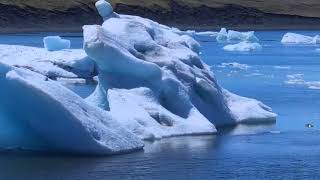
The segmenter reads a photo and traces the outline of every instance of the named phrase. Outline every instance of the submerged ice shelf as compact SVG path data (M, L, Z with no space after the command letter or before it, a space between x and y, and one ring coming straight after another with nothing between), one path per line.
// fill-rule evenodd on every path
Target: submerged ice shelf
M214 75L200 57L200 44L187 34L179 33L174 29L144 18L114 13L109 3L101 0L96 3L98 11L104 20L103 25L96 25L84 26L84 50L65 50L53 52L49 52L44 49L20 46L1 45L2 51L1 62L9 65L0 64L1 80L8 85L1 89L3 98L1 106L7 117L14 121L22 120L30 127L29 131L33 131L47 141L48 147L67 152L95 154L111 154L125 152L143 148L143 140L152 140L166 137L182 135L209 134L216 133L219 127L244 123L275 122L276 116L269 107L258 101L238 96L222 88L217 82ZM94 93L86 101L53 80L60 78L92 78L98 74L98 85ZM30 96L40 111L32 111L28 105ZM15 108L15 104L9 101L10 97L19 97L19 106ZM17 117L15 112L23 109L23 118ZM70 131L73 136L62 138ZM22 94L29 94L25 98Z

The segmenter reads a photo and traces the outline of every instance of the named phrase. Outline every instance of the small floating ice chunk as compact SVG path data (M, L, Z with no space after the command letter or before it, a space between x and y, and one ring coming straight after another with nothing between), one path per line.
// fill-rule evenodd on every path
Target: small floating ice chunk
M261 50L262 48L262 46L258 43L241 42L237 44L235 44L227 45L223 47L223 50L227 51L231 51L246 52Z
M253 73L245 75L247 77L261 76L265 75L261 73Z
M236 62L232 62L230 63L223 63L217 67L224 68L229 67L231 68L243 70L246 70L252 67L246 64L241 64Z
M44 45L45 48L49 51L57 51L65 49L69 49L71 45L71 44L70 40L62 39L61 37L57 36L48 36L43 39Z
M275 131L270 131L271 134L280 134L281 132L282 131L278 131L274 130Z
M245 32L241 32L230 30L228 32L228 41L246 41L255 42L259 41L257 37L254 35L254 31Z
M228 34L226 28L221 28L221 29L216 38L217 41L220 42L226 42L228 38Z
M255 36L254 31L242 32L231 30L226 31L228 30L226 28L222 28L218 34L215 36L217 36L216 39L218 42L235 42L244 41L253 42L257 42L260 40Z
M308 122L305 126L307 127L305 128L313 128L315 126L313 124L309 123Z
M291 66L273 66L273 68L277 69L281 69L286 70L291 69Z
M313 37L295 33L286 33L283 37L281 41L281 43L286 44L315 44L320 43L320 37L318 35Z
M284 82L287 84L292 85L296 85L305 86L309 88L310 89L316 89L316 90L320 89L320 81L306 81L304 78L304 74L294 74L290 75L287 75L288 80Z

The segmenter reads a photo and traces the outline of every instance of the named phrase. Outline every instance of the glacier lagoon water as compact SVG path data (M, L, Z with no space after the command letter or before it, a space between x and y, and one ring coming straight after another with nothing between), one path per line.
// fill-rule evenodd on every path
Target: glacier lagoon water
M276 125L242 126L226 130L222 133L215 136L183 137L166 139L151 143L147 143L144 151L119 156L107 157L74 157L66 155L28 153L24 152L6 152L0 153L0 179L212 179L216 178L237 179L317 179L320 175L318 162L320 155L320 109L320 92L316 83L320 80L320 52L315 50L320 46L314 45L282 45L280 41L285 32L279 31L257 32L263 51L244 53L222 51L223 44L219 44L206 38L201 42L203 60L212 67L220 84L224 87L238 94L258 99L270 106L279 116ZM49 34L27 34L23 35L0 35L0 43L42 47L42 37ZM93 89L95 85L77 86L67 86L85 98ZM77 34L65 34L64 38L72 40L72 48L82 48L82 38ZM313 123L315 128L306 130L305 123ZM299 33L310 35L320 34L320 32L310 31Z

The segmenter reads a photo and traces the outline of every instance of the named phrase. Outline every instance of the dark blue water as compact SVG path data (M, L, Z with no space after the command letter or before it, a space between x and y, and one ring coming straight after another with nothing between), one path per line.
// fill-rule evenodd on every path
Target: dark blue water
M320 127L320 89L312 89L305 85L291 85L286 83L288 80L287 75L298 74L304 74L303 79L307 82L320 82L320 52L315 51L320 45L282 45L280 41L285 32L258 32L257 35L261 40L260 44L264 47L262 51L248 53L226 52L222 50L223 44L219 44L214 42L203 42L203 57L206 63L212 66L213 71L214 71L219 82L223 87L243 96L252 97L260 100L272 107L275 112L279 115L277 124L277 128L282 131L304 130L304 125L311 122ZM227 63L234 62L247 65L251 68L241 70L236 68L222 68L218 66L222 63ZM310 35L320 34L320 32L298 32L303 34Z
M215 73L220 84L224 87L238 94L259 99L271 107L279 115L277 124L273 127L268 125L249 127L241 126L228 130L216 136L184 137L166 139L146 144L144 151L119 156L107 157L74 157L66 155L54 155L30 153L20 153L5 152L0 154L0 179L152 179L243 179L247 180L254 179L319 179L320 175L319 169L320 151L320 112L319 108L320 102L320 90L310 87L307 82L320 81L320 53L316 51L317 46L313 45L307 46L285 46L280 43L281 38L285 32L270 32L257 32L263 47L262 51L250 53L223 52L223 44L218 44L214 42L201 42L202 48L202 56L205 62L210 65ZM0 43L15 44L21 44L41 47L41 35L26 36L0 36ZM68 86L85 98L95 86ZM303 84L288 84L288 75L304 73ZM245 64L249 67L242 69L231 67L221 67L221 63L234 62ZM68 36L73 42L75 48L81 48L81 37ZM305 129L305 123L315 123L315 129ZM320 34L320 32L301 32L310 35ZM270 133L270 128L273 128L274 133Z

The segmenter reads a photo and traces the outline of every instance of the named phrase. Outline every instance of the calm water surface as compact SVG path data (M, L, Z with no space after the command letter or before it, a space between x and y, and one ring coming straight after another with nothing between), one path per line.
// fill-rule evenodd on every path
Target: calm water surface
M218 178L235 179L320 179L320 173L320 133L319 129L320 123L320 90L310 86L310 82L320 81L320 52L315 51L319 46L284 46L279 43L285 32L257 32L257 36L261 39L262 51L251 53L244 53L226 52L222 50L223 44L218 44L213 41L207 41L201 42L203 60L212 67L220 84L224 87L238 94L258 99L270 106L279 115L277 125L267 125L250 127L244 126L239 126L233 129L229 129L216 136L184 137L166 139L152 143L147 141L144 151L119 156L107 157L75 157L67 155L55 155L28 153L0 153L0 179L177 179L214 179ZM42 38L45 34L35 35L0 36L0 44L20 44L41 47ZM95 86L72 86L67 86L85 98ZM82 39L75 34L66 34L66 38L71 39L74 48L82 48ZM294 74L303 74L302 83L291 84L287 83ZM246 64L240 68L229 66L225 67L222 63L235 63ZM305 129L306 122L316 124L314 129ZM300 32L311 35L320 34L320 32Z

